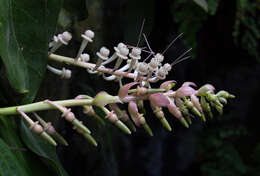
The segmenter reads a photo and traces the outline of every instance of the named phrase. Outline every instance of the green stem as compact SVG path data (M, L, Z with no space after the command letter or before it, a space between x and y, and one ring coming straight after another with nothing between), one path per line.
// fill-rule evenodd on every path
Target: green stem
M156 93L165 92L165 89L149 89L148 88L147 93ZM131 93L136 93L137 91L137 89L132 89L128 90L129 95Z
M30 104L18 106L8 107L4 108L0 108L0 115L11 115L20 114L17 112L17 108L25 113L27 113L39 111L52 109L56 109L55 107L43 101L39 102L38 102ZM73 106L77 106L92 105L92 100L86 99L69 99L71 100L68 100L52 101L62 106L69 107Z

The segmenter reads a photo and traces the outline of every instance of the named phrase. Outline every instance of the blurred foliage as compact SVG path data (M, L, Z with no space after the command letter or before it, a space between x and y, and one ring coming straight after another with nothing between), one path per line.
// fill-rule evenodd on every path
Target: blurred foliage
M237 3L236 16L234 30L233 34L234 40L237 46L242 48L247 51L250 55L254 57L260 62L259 50L260 48L259 42L260 40L260 20L259 22L260 14L260 1L258 0L237 0L236 3Z
M216 14L219 6L221 2L218 0L208 0L205 6L205 2L201 3L192 3L188 0L175 0L171 2L172 8L172 16L175 22L179 24L178 31L185 34L184 41L186 45L192 47L196 54L198 32L202 29L205 22L211 16L222 15L220 14ZM260 16L260 0L236 0L236 4L233 34L235 44L242 49L246 50L248 53L259 61L260 61L259 53L260 25L260 21L258 20Z
M197 42L198 42L197 37L198 31L202 28L204 23L208 18L210 16L215 14L217 10L218 6L218 0L210 0L207 2L207 6L206 11L204 6L203 10L204 9L203 11L200 6L199 6L195 3L191 3L190 0L176 0L171 3L172 9L171 7L172 16L173 20L178 24L178 32L180 33L184 33L184 43L188 46L193 48L193 56L197 55L196 54Z
M253 176L257 173L259 173L260 167L260 157L259 159L260 151L260 141L253 141L254 137L252 133L248 131L249 130L240 124L234 124L232 125L229 123L234 121L234 117L230 116L222 116L214 122L209 125L204 131L204 133L201 138L201 142L199 147L198 158L198 162L200 163L201 175L214 176L243 176L241 175Z

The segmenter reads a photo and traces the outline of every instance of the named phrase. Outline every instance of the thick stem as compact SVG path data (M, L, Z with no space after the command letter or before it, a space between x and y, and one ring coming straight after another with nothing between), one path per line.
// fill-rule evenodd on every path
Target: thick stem
M79 61L76 61L75 59L68 57L58 55L54 54L50 54L48 57L48 59L53 60L58 62L62 62L76 66L84 68L93 70L94 69L96 65L91 63L87 63ZM136 79L137 75L138 74L124 72L122 71L113 71L113 69L108 68L104 67L100 67L96 70L99 72L106 73L118 76L127 77L127 78ZM138 79L145 80L146 80L146 77L140 76L140 78ZM149 80L150 82L150 79Z
M27 113L39 111L43 110L56 109L55 107L51 105L46 103L43 101L35 103L25 105L9 107L5 108L0 108L0 115L13 115L18 114L17 109L18 108L20 109L18 110L25 112L23 113ZM69 99L71 100L66 100L54 101L55 103L65 107L78 106L92 105L92 100L86 99Z

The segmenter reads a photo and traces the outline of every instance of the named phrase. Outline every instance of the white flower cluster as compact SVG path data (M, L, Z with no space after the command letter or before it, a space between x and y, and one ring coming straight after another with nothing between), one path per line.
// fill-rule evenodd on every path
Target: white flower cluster
M133 74L132 78L136 81L140 81L144 84L149 85L149 82L156 82L160 80L164 80L168 74L172 67L172 64L167 63L163 64L164 57L163 54L158 53L156 54L152 51L144 34L144 36L150 51L147 51L142 48L129 46L121 42L113 48L114 50L113 54L110 57L110 50L103 46L96 54L97 58L94 67L88 68L87 67L87 71L92 74L102 74L103 78L108 81L119 81L121 86L121 81L125 74ZM87 29L81 36L83 39L80 48L76 57L75 58L75 62L80 62L94 64L90 62L91 60L89 54L83 53L88 43L93 41L95 35L93 31ZM50 55L54 52L63 44L67 45L69 40L71 40L72 36L68 31L53 37L53 41L49 43L50 51ZM147 58L142 60L141 55L143 50L151 54ZM109 69L110 71L105 73L100 71L102 69ZM63 74L59 74L64 78L68 78L68 76L64 76L64 72ZM152 56L151 61L147 61L150 56ZM112 68L107 67L109 63L109 66L113 65ZM123 74L113 74L117 72ZM54 69L48 69L51 71Z

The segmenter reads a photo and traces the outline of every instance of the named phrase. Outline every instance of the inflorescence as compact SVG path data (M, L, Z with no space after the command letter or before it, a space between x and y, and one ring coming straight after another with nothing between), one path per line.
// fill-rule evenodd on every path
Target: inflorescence
M127 134L136 131L136 127L143 127L148 134L152 137L153 133L146 120L145 115L144 103L148 101L154 114L159 120L166 130L173 131L165 117L163 109L167 109L175 117L187 128L191 125L193 117L200 117L204 123L207 116L212 119L213 117L212 109L215 109L219 114L223 114L223 107L227 102L227 98L234 98L235 96L223 90L215 93L215 89L212 85L208 84L196 89L196 84L192 82L185 82L176 90L173 89L177 82L173 80L167 80L161 84L159 88L152 88L151 84L160 80L165 80L173 65L190 57L185 55L192 49L190 49L185 52L172 63L163 63L164 58L163 53L182 35L180 35L169 45L164 52L155 54L150 47L144 34L148 49L138 47L139 41L136 47L121 43L114 47L114 51L112 55L107 47L101 47L96 54L97 59L95 63L91 63L90 55L84 51L89 43L93 42L94 36L94 32L90 30L86 30L81 36L83 40L76 57L72 58L53 54L60 46L65 45L72 39L72 35L68 31L53 37L53 41L48 45L50 49L48 59L84 68L91 74L101 74L106 81L119 81L120 89L117 95L113 96L103 91L99 93L94 97L86 95L78 95L75 99L58 101L53 101L47 100L40 102L24 105L4 108L0 108L0 114L5 115L20 114L26 121L29 125L30 129L51 144L57 146L56 141L65 145L69 145L66 141L54 128L50 122L46 122L35 112L43 110L57 109L62 113L61 117L68 121L78 133L82 135L93 145L97 146L96 140L92 137L91 132L81 121L77 119L72 111L67 107L80 106L83 108L83 113L90 117L94 118L104 126L105 120L95 112L94 106L100 107L106 115L106 119ZM71 76L71 71L65 68L60 70L47 64L47 69L62 78L69 79ZM127 77L133 80L129 83L123 84L122 79ZM122 109L119 104L127 104L128 108L128 112ZM145 52L149 54L145 59L141 59L141 52ZM33 120L25 113L33 113L37 121ZM114 66L110 68L105 66L113 64L114 62Z

